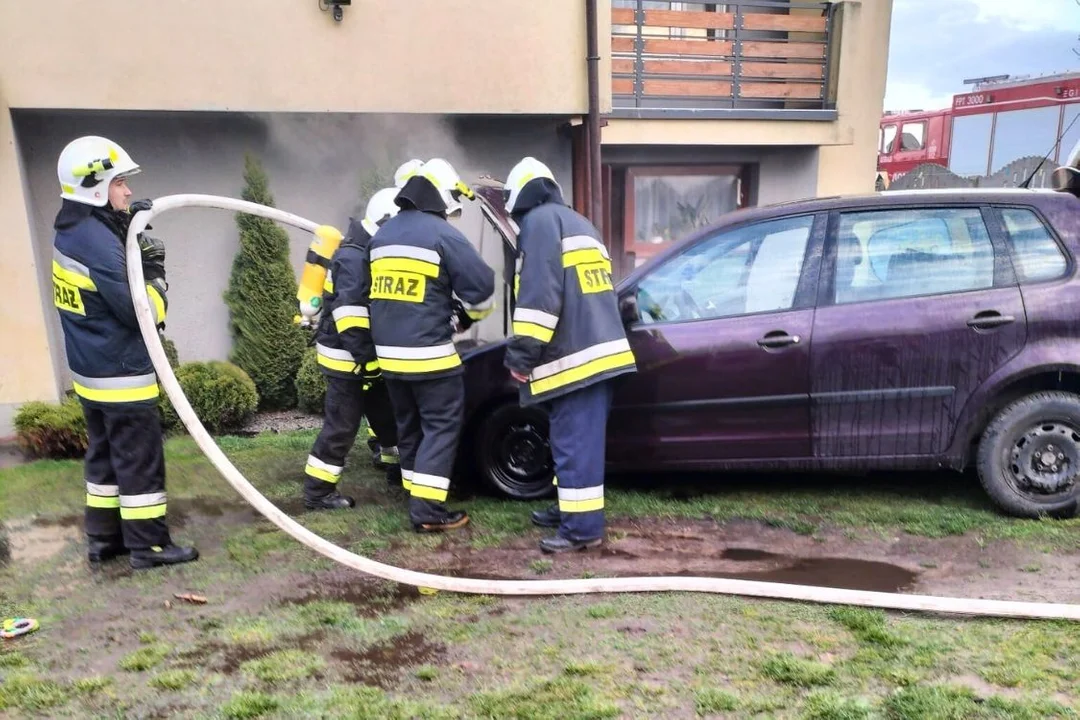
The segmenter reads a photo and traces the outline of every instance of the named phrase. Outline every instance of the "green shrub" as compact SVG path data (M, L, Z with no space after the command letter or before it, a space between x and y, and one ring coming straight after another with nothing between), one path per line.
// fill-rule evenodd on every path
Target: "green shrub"
M305 353L297 374L295 383L297 396L298 406L304 412L321 414L323 410L327 388L327 382L317 363L317 354L315 348L309 348Z
M258 394L252 379L240 368L228 362L211 361L207 362L193 362L182 364L176 371L178 382L196 414L210 432L215 433L235 429L243 425L258 408ZM180 424L178 415L166 395L162 395L162 414L165 427L174 427Z
M171 368L175 371L180 365L178 354L175 344L172 340L162 335L160 338Z
M86 424L81 405L77 398L69 397L60 404L55 404L35 401L24 404L17 413L14 421L18 445L33 458L75 458L84 456L88 445Z
M229 286L224 298L230 310L230 328L234 343L231 361L246 371L255 384L262 406L269 409L291 408L296 405L296 387L294 382L306 345L301 328L293 323L297 310L297 282L289 258L289 238L285 231L271 220L240 212L236 217L240 232L240 248L233 262ZM258 160L248 155L245 160L243 199L273 207L266 174Z

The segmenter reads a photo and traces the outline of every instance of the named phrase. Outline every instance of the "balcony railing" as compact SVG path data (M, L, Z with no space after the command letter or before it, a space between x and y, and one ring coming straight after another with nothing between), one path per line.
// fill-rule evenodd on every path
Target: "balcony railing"
M832 118L835 108L833 59L839 52L833 45L839 36L833 3L772 0L736 0L723 3L684 2L641 0L612 0L612 79L614 116L755 116L772 115Z

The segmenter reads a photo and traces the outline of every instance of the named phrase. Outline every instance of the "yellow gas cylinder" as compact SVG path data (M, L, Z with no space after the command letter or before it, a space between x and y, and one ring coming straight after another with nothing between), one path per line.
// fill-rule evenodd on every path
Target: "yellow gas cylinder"
M313 239L306 254L305 263L300 279L297 294L299 310L299 324L306 326L310 324L321 308L324 285L331 259L343 239L342 233L330 225L321 225L315 229Z

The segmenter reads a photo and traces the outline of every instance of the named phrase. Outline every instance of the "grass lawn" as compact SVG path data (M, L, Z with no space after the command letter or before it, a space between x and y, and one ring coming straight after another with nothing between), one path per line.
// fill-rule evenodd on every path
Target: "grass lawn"
M203 557L193 565L133 574L122 560L92 571L83 560L81 463L48 460L0 471L0 616L33 616L42 623L38 633L0 644L0 717L588 718L644 717L917 718L1068 718L1080 716L1080 624L944 618L805 604L677 593L551 598L427 595L335 566L286 536L240 501L187 437L167 442L170 520L176 540L197 544ZM304 513L299 499L302 467L314 433L221 439L226 453L265 495L309 528L353 551L416 569L489 577L570 577L680 572L735 575L835 571L829 583L890 583L906 592L1080 602L1080 521L1023 521L1000 516L966 477L808 478L665 478L660 486L608 484L609 541L602 552L551 559L535 550L542 532L528 524L528 512L547 503L513 503L480 496L460 500L474 520L468 530L446 537L417 536L409 530L403 496L388 488L359 445L342 485L359 500L355 511ZM178 600L177 593L199 593L209 600L204 606Z

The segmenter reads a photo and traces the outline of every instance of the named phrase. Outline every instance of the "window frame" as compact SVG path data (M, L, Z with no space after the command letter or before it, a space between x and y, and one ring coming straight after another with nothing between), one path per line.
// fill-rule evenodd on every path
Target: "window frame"
M791 307L784 309L762 311L732 315L651 322L644 322L639 307L638 318L629 325L630 330L640 329L649 330L674 325L735 320L746 318L781 314L814 308L818 292L822 255L828 221L828 213L820 211L812 212L800 212L733 224L706 231L701 237L688 242L676 252L655 265L629 285L620 289L620 302L627 297L633 297L636 305L640 284L660 269L677 260L701 244L715 240L721 235L775 222L803 218L812 218L802 264Z
M1017 284L1027 287L1063 282L1072 279L1076 271L1076 262L1072 254L1054 226L1038 206L1018 203L993 203L989 208L995 226L993 230L999 233L1003 247L1008 256ZM1066 261L1065 271L1058 277L1029 281L1022 278L1018 267L1018 263L1002 212L1006 210L1022 210L1032 212L1049 235Z
M928 129L928 124L926 120L909 121L899 124L898 128L897 138L901 146L894 152L901 153L911 153L924 152L926 149L926 145ZM912 149L906 149L902 148L904 131L910 126L921 126L922 130L918 148Z
M830 210L821 267L821 279L818 285L817 307L855 307L888 302L898 302L938 297L948 297L988 291L1016 285L1016 278L1011 258L1003 236L1003 226L999 227L991 207L981 202L975 203L954 202L939 204L913 204L854 206ZM993 250L993 284L988 287L950 292L868 299L857 302L839 303L835 302L835 288L840 224L842 215L884 212L921 211L927 210L944 211L978 210L982 218Z
M881 126L882 137L881 140L881 154L891 156L899 152L894 142L900 138L900 131L901 123L895 122L891 122ZM893 139L894 143L893 148L889 150L887 138L889 129L894 131Z

